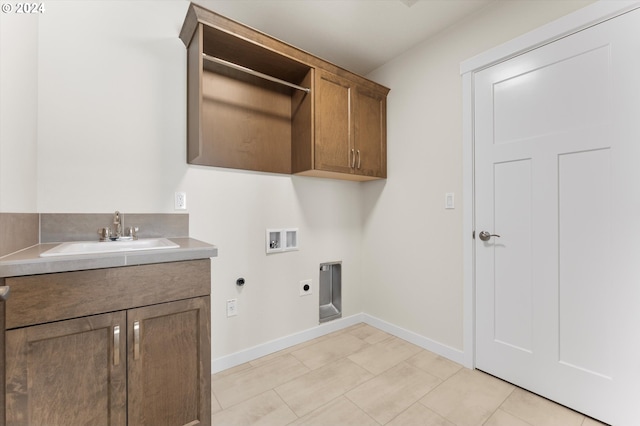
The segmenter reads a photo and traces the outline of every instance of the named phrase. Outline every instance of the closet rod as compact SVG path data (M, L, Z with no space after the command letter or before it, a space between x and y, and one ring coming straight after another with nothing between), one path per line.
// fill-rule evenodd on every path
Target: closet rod
M254 70L236 64L219 58L208 55L206 53L202 53L203 57L207 60L250 74L267 80L291 87L295 89L303 91L309 93L311 89L297 85L288 82Z

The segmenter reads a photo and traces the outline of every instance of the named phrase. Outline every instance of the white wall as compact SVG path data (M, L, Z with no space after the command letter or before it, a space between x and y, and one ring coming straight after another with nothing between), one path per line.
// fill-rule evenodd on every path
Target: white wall
M430 42L418 46L373 73L372 78L391 88L388 112L389 179L381 182L358 183L191 166L186 164L186 49L177 36L189 2L177 1L49 1L35 24L2 20L0 61L1 67L0 211L77 212L173 212L173 193L178 190L187 192L191 236L219 246L219 257L212 261L212 328L213 358L219 358L318 325L318 263L343 260L343 316L364 312L443 345L462 350L461 179L461 96L459 62L589 2L583 1L500 2ZM264 253L265 228L299 227L301 251L270 255ZM36 115L36 127L24 123L12 128L5 124L18 115L17 104L29 115ZM314 295L298 297L298 281L313 278ZM226 319L225 300L238 297L239 316ZM444 192L456 192L457 209L444 210ZM248 281L242 290L234 285L240 275ZM38 56L24 53L25 45Z
M462 178L462 90L459 72L460 62L590 3L590 1L497 1L462 23L419 45L373 72L369 77L391 88L388 100L388 148L389 180L364 186L366 215L363 243L363 295L365 312L445 346L463 351ZM455 192L456 209L444 210L446 192Z
M38 209L42 212L107 212L113 210L144 212L172 211L173 193L188 170L185 160L185 121L186 49L177 36L188 4L180 1L160 2L62 1L47 3L39 22L38 117Z
M9 13L0 13L0 212L16 212L33 213L37 211L37 125L38 121L37 110L37 75L38 51L37 47L38 27L38 15L21 15Z

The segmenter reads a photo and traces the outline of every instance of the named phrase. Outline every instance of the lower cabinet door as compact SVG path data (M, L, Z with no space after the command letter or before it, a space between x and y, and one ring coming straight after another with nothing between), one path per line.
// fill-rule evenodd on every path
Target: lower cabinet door
M211 385L210 336L210 304L209 297L201 297L134 309L127 311L128 333L128 417L129 425L209 425L211 421L211 408L210 389Z
M126 425L126 312L117 312L6 331L6 425Z

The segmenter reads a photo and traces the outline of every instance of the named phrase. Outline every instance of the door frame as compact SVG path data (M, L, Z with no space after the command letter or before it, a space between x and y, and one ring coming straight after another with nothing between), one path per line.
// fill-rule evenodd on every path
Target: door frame
M463 180L463 304L463 365L468 368L475 368L476 297L475 264L475 243L473 238L475 227L475 172L474 157L475 153L474 136L474 74L479 71L587 28L640 7L640 1L620 1L600 0L592 4L467 60L463 61L460 66L460 72L462 79L463 106L462 110L463 140L462 152Z

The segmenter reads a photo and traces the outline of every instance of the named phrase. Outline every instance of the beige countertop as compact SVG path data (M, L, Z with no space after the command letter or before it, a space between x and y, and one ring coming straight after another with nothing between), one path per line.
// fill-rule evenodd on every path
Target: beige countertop
M217 247L192 238L167 238L180 246L179 248L171 249L92 254L40 257L40 254L58 245L60 243L52 243L40 244L0 257L0 278L72 271L107 268L146 264L191 260L217 257Z

